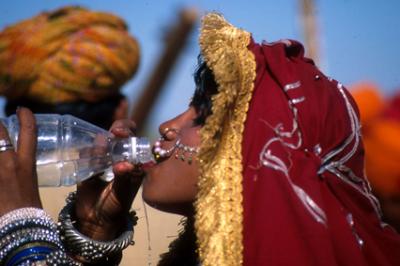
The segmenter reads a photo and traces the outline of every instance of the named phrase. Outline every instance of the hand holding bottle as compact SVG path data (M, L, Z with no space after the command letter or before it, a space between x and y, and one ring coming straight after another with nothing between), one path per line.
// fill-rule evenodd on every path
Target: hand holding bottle
M109 132L92 124L77 118L70 115L46 114L35 114L37 133L36 158L36 168L39 186L69 186L74 185L100 173L107 172L110 167L116 163L122 161L128 161L135 164L151 162L153 159L150 142L145 138L130 137L122 138L115 137ZM14 147L18 147L19 122L16 114L6 118L0 118L0 120L7 129L11 142ZM108 176L108 180L113 177Z
M25 207L34 207L41 208L41 204L39 195L37 177L35 166L36 159L35 155L36 151L36 133L35 118L28 108L21 108L17 110L17 115L20 122L20 129L17 148L15 152L12 145L7 146L6 144L11 142L7 131L4 125L0 123L0 155L0 216L12 210Z
M126 216L130 209L133 200L141 184L144 173L136 166L126 161L123 161L113 165L113 170L116 178L111 182L105 182L98 178L91 178L78 185L78 191L76 207L77 227L82 233L92 238L99 240L109 240L114 239L126 222ZM110 130L117 138L126 138L134 135L136 126L134 122L129 120L117 120L112 126Z

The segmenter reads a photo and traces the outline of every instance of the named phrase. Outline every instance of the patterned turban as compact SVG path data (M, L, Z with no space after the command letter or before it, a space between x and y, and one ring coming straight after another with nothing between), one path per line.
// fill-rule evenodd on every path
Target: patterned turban
M377 87L367 83L360 83L352 87L352 93L360 109L362 125L362 131L364 138L364 142L366 153L366 170L372 186L379 194L387 196L400 196L400 125L400 93L389 99L384 100Z
M116 16L108 13L90 11L80 7L65 7L54 11L42 13L32 18L7 27L0 34L0 94L11 100L17 100L23 98L49 104L53 104L80 101L96 102L118 93L122 85L131 78L137 68L139 60L139 49L137 41L128 34L127 27L123 20Z

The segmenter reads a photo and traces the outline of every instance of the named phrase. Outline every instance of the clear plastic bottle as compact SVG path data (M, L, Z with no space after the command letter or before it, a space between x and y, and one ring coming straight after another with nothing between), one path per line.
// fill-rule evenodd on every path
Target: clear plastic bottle
M36 162L39 186L55 187L56 186L70 186L87 179L96 174L107 172L110 178L110 166L117 162L124 161L128 161L135 164L144 164L153 161L153 157L149 140L145 138L132 137L126 138L116 138L109 132L92 124L70 115L44 114L35 114L38 131L38 138L36 158ZM1 118L0 120L8 130L11 140L15 148L17 144L19 128L19 122L16 114L6 118Z

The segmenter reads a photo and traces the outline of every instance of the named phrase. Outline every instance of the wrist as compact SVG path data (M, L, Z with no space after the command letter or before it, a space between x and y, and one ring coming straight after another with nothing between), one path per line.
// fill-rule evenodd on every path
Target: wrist
M124 226L121 222L112 224L98 221L99 222L83 221L76 221L76 229L84 235L92 239L102 241L107 241L115 239L119 234L122 230Z
M104 234L106 228L110 228L109 224L102 225L95 223L81 223L81 228L86 232L78 231L77 227L77 223L74 218L74 208L75 202L74 195L67 197L67 204L61 211L59 215L59 221L58 225L59 231L66 249L71 255L83 262L92 264L96 264L105 260L109 261L111 259L113 260L121 254L121 251L133 243L133 227L136 223L137 219L135 216L130 215L121 220L125 223L125 227L117 237L115 237L111 240L97 240L90 237L86 234L90 234L98 238L110 237L111 233Z

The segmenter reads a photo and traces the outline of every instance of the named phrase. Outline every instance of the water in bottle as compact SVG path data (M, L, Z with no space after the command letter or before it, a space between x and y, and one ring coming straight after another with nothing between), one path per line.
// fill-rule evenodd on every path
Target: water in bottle
M39 186L66 186L73 185L97 174L109 171L112 164L122 161L126 161L136 164L144 164L153 161L150 142L145 138L132 137L126 138L116 138L109 132L90 123L69 115L45 114L35 114L38 133L38 137L36 157L36 165L37 169ZM17 145L19 126L19 122L16 114L6 118L2 118L1 121L8 130L12 142L15 148Z

